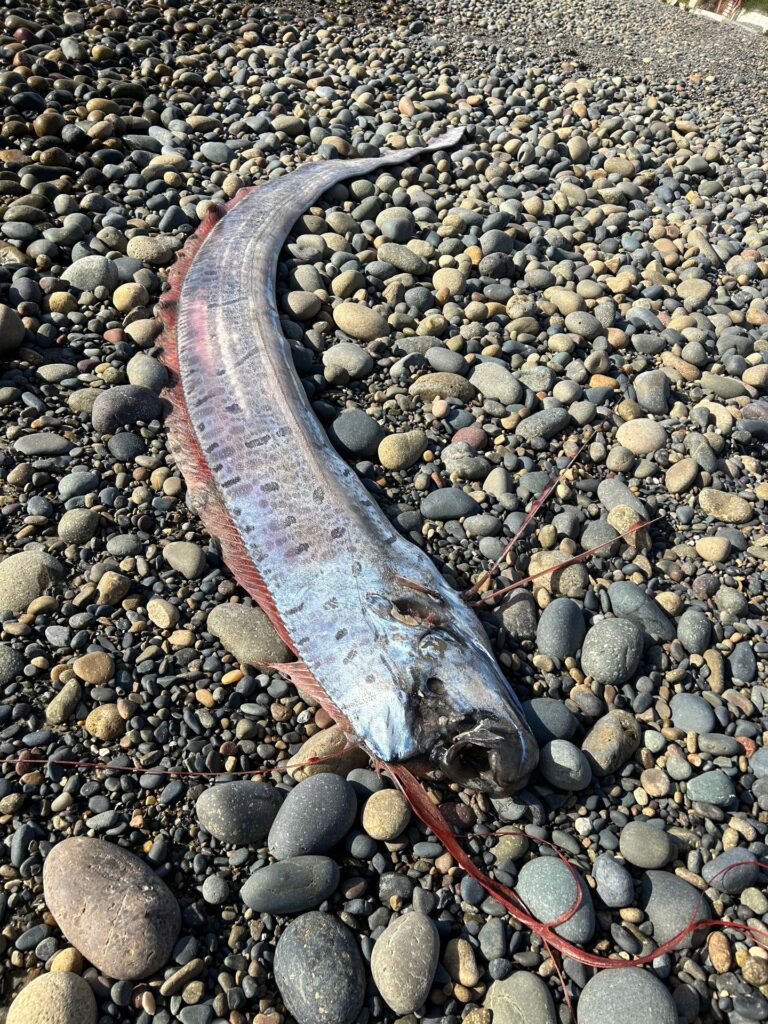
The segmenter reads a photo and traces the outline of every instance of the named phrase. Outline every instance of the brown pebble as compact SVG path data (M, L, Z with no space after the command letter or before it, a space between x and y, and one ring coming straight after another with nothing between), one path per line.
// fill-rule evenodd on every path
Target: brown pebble
M721 974L728 972L731 968L732 964L732 953L730 943L728 937L721 931L714 931L709 936L707 942L707 949L709 958L716 973Z

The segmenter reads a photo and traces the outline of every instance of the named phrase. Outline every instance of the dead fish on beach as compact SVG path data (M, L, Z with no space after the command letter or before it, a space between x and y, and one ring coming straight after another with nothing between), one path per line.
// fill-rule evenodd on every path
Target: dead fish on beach
M422 148L406 149L371 158L306 163L289 174L240 192L228 208L206 219L175 265L158 312L166 328L162 342L170 376L169 444L187 483L189 498L208 532L220 542L223 558L237 580L266 613L297 660L277 667L324 707L373 758L384 763L429 763L465 787L501 794L524 786L539 754L519 703L497 663L478 617L425 554L398 534L353 472L332 449L294 369L290 346L282 332L274 294L278 257L291 228L306 209L336 183L455 145L463 131L454 127Z

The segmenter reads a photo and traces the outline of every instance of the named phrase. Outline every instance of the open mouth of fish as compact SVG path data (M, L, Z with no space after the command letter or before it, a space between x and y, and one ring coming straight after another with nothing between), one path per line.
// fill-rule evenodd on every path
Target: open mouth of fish
M524 786L537 760L535 747L526 744L520 731L501 722L484 720L473 725L466 721L432 752L431 760L446 776L463 787L471 790L495 793L506 793Z

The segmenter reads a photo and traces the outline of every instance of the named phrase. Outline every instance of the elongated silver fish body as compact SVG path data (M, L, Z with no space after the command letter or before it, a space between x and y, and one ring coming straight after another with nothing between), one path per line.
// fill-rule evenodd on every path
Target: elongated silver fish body
M398 534L354 474L332 448L311 407L295 371L289 345L282 332L274 294L278 256L293 224L333 184L420 156L425 149L407 149L375 158L307 163L291 173L250 191L208 234L182 280L176 328L178 372L191 432L205 464L199 471L210 476L209 484L270 596L272 618L276 614L297 655L344 724L372 755L386 762L430 759L463 784L500 793L521 786L537 760L537 751L517 701L494 658L481 624L459 595L447 584L427 555ZM426 149L446 148L459 140L461 129L452 129Z

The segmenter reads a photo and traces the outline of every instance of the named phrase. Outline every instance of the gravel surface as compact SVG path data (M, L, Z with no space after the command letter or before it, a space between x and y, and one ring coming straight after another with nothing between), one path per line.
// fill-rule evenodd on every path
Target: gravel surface
M176 254L212 205L315 157L342 158L419 144L452 123L466 126L457 148L336 187L300 219L282 254L276 291L298 374L330 439L393 522L461 588L478 581L554 474L563 478L483 592L482 619L545 756L526 791L492 799L429 776L425 782L478 865L521 892L542 921L566 911L580 889L584 905L559 931L604 956L645 956L692 921L715 917L768 928L765 873L768 791L766 704L768 552L768 156L767 40L729 24L716 24L654 0L534 0L516 9L497 0L241 7L219 3L4 2L0 40L0 413L3 417L0 579L0 972L0 1022L76 1024L342 1024L421 1019L434 1024L568 1024L572 1019L550 952L461 869L319 707L266 666L288 653L263 613L240 590L187 502L184 481L166 447L163 367L154 312ZM563 980L580 1024L599 1024L642 1007L649 1022L743 1024L768 1018L768 957L747 933L702 927L642 970L594 971L566 957ZM489 592L539 573L505 601ZM577 869L579 884L546 844L554 843ZM253 381L254 401L269 401L269 382ZM601 545L583 564L559 564Z

